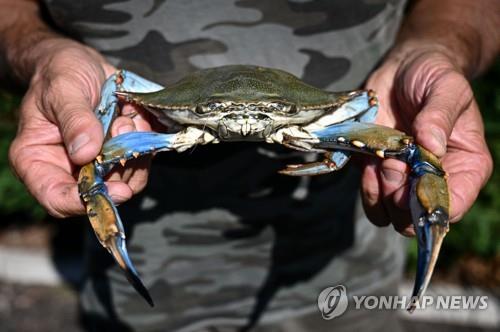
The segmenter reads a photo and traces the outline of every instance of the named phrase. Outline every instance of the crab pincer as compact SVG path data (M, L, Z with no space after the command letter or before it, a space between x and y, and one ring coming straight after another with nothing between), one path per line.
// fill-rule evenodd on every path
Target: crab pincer
M439 162L435 156L420 146L415 146L413 154L410 160L411 168L410 211L411 209L412 219L418 243L417 272L411 301L408 307L408 311L413 312L418 305L429 284L440 250L444 238L449 230L449 194L447 184L447 176L441 167Z
M412 312L418 305L430 281L440 250L444 238L449 229L449 195L447 183L447 177L437 157L422 147L414 143L412 138L397 130L369 123L351 122L339 123L317 130L311 129L307 132L312 136L308 139L286 136L285 145L299 149L321 150L325 151L325 159L323 163L327 165L339 158L335 153L344 153L359 152L376 156L383 159L390 158L401 160L410 166L410 183L409 200L411 217L417 237L418 248L417 271L412 296L407 310ZM327 168L319 168L317 163L300 165L290 165L281 172L290 175L310 175L323 174Z
M131 261L125 243L125 234L121 220L114 204L109 196L103 180L104 172L100 164L96 162L85 165L81 170L79 177L79 189L82 199L85 203L87 215L97 237L102 246L108 250L122 270L125 272L127 279L137 291L152 306L154 305L151 297L141 280L137 271Z

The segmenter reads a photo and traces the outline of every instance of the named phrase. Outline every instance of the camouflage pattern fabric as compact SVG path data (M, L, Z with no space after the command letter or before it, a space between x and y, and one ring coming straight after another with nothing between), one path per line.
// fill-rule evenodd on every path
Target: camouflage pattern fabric
M232 331L249 329L259 321L255 331L375 330L381 328L395 330L394 317L384 313L350 311L337 321L323 321L316 307L317 296L325 287L340 284L346 285L349 295L362 294L395 293L404 261L404 242L392 229L378 229L369 223L360 206L358 194L359 174L353 166L333 174L311 178L295 178L278 175L276 171L291 163L314 160L315 156L291 151L279 146L261 144L227 143L202 147L182 154L166 153L156 156L147 190L119 208L125 222L131 256L157 304L154 309L149 308L129 285L110 257L89 232L87 256L88 277L83 287L81 305L88 329L94 331ZM229 64L251 64L284 69L321 88L333 90L345 90L359 88L393 42L406 2L401 0L217 0L205 1L183 0L91 0L79 2L70 0L46 0L46 6L54 23L62 30L99 50L116 66L137 72L147 78L166 85L197 69Z

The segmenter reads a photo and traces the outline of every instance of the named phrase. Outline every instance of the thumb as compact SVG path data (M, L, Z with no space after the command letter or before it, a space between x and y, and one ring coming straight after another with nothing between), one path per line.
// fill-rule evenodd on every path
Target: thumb
M422 103L423 107L417 115L413 124L413 132L417 142L432 152L439 157L443 157L446 152L447 142L452 132L458 118L468 107L472 101L473 95L469 84L465 78L457 72L450 72L445 75L440 76L433 82L427 84L429 87Z
M76 94L70 95L66 94L63 99L58 102L52 102L51 108L70 158L73 163L80 165L90 162L97 156L101 149L103 141L103 132L102 125L94 114L89 101L83 96Z

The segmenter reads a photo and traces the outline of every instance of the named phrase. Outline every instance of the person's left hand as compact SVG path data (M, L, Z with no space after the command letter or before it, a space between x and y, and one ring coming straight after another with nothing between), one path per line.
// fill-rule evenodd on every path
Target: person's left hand
M410 52L404 57L400 56L388 57L382 66L372 74L365 87L375 90L378 96L380 107L376 123L401 130L415 137L417 143L441 158L443 167L448 175L448 183L450 194L450 221L454 222L459 221L472 205L482 187L490 176L493 168L492 160L485 141L483 124L479 110L468 81L446 53L438 47ZM379 226L385 226L391 223L398 232L408 236L415 235L409 212L408 196L407 166L400 161L387 159L381 162L373 162L364 167L362 179L362 194L365 210L372 223Z

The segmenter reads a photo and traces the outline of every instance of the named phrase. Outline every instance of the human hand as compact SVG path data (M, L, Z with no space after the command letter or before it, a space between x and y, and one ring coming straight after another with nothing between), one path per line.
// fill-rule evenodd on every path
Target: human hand
M430 48L389 56L381 67L370 76L366 87L376 91L380 102L380 108L376 123L399 129L415 137L416 142L440 157L444 169L448 175L448 183L450 194L450 221L455 222L461 219L474 202L480 190L490 176L493 168L492 160L485 141L482 119L468 82L446 51L437 46ZM391 223L398 232L408 236L415 234L411 221L408 202L407 166L396 160L388 160L374 162L364 167L362 179L362 194L365 210L369 218L375 225L385 226Z
M44 41L37 47L45 49L37 52L44 55L38 60L27 92L20 107L20 116L18 132L9 152L9 159L13 170L31 193L52 216L65 217L78 214L83 214L85 210L78 193L75 173L79 166L92 161L100 151L103 141L103 131L100 123L92 112L99 99L101 84L116 70L95 51L70 40L60 38ZM115 173L108 178L107 186L110 194L115 203L123 202L142 189L146 183L147 171L142 167L121 174ZM111 130L112 136L129 131L138 130L150 130L149 126L140 115L133 118L122 116L116 119ZM123 109L124 114L133 111L130 106Z

